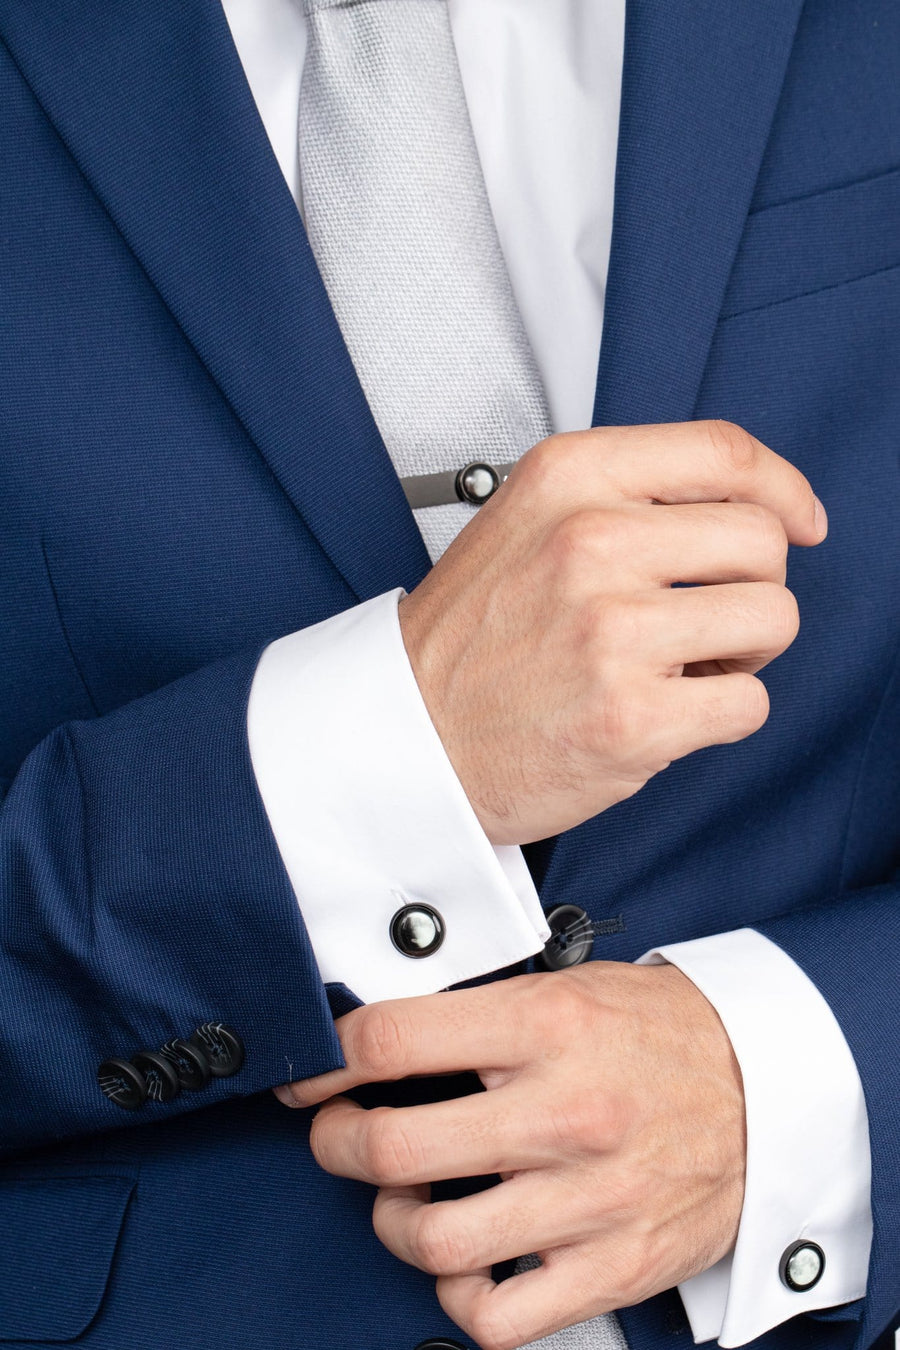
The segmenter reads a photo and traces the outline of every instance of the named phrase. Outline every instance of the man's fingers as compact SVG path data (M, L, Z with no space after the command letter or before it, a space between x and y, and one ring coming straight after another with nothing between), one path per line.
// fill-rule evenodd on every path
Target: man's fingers
M746 581L767 581L784 584L788 543L782 522L773 512L754 504L719 502L655 507L626 513L598 512L599 549L615 549L618 562L632 566L637 584L645 579L667 587L677 582L709 584ZM604 524L608 519L610 539L604 539Z
M335 1022L347 1067L290 1085L291 1105L309 1106L365 1083L395 1080L408 1076L460 1072L518 1066L528 1060L528 1039L517 1020L498 1013L498 988L486 987L375 1003L353 1011ZM503 983L508 992L514 980Z
M656 501L668 504L724 501L757 503L779 515L791 543L814 546L824 538L828 526L823 507L818 504L808 480L793 466L741 428L727 422L711 421L597 430L549 438L523 459L520 480L535 472L552 488L558 483L563 498L585 507L615 505L617 500Z
M542 1265L495 1284L487 1268L468 1274L438 1277L437 1294L444 1311L484 1350L514 1350L555 1331L624 1305L629 1299L615 1296L613 1282L604 1298L604 1271L597 1269L585 1248L575 1247L554 1250L547 1253Z
M596 1203L592 1209L583 1187L560 1171L522 1172L497 1186L465 1198L429 1203L426 1186L394 1187L379 1191L372 1216L375 1230L382 1243L401 1260L435 1276L463 1274L534 1251L556 1247L597 1234Z
M769 707L767 690L760 680L748 673L735 672L696 678L679 677L660 681L652 705L643 708L644 729L648 754L656 761L668 763L707 746L732 743L745 738L761 728L767 719Z
M760 668L779 655L792 643L799 629L799 615L796 600L790 591L777 583L760 581L685 588L645 593L639 601L631 600L632 624L639 624L642 649L666 668L710 660L739 659ZM628 634L624 623L617 625L623 637ZM613 621L617 613L613 602Z
M551 1102L535 1099L533 1082L522 1080L492 1090L446 1101L409 1107L363 1109L348 1098L339 1097L323 1105L312 1124L311 1145L318 1163L328 1172L381 1186L410 1185L475 1175L489 1175L545 1168L587 1153L595 1156L612 1144L616 1124L613 1112L606 1121L601 1103L596 1107L594 1137L587 1141L583 1124L568 1140L561 1138L559 1121Z

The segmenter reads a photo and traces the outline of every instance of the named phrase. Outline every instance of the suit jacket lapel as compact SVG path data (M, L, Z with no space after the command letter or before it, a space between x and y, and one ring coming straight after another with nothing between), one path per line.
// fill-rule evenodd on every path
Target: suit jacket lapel
M614 223L594 425L685 420L691 418L725 289L745 221L780 91L803 0L757 0L745 5L713 0L628 0Z
M746 6L714 0L627 0L625 46L613 233L593 425L619 425L687 420L692 417L727 282L745 222L792 46L803 0L755 0ZM556 880L581 848L578 829L556 840L543 841L528 849L529 863L550 904Z
M427 555L347 354L296 209L268 144L218 0L56 0L52 7L29 0L0 0L0 33L49 118L187 337L289 496L356 595L363 599L398 584L413 586L428 567Z

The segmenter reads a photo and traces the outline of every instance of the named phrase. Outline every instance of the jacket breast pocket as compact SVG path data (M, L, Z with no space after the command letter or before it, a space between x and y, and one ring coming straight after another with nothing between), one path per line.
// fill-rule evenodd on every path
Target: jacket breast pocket
M868 179L759 210L749 215L728 286L721 316L726 318L820 291L900 266L900 168Z
M98 1314L109 1280L113 1259L136 1178L124 1172L92 1169L85 1174L41 1174L30 1169L9 1169L0 1175L0 1343L68 1343L82 1334Z

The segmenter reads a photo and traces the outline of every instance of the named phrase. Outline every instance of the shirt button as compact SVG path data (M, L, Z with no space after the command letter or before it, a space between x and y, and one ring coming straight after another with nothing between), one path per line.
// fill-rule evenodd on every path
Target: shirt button
M500 485L499 473L491 465L480 462L474 462L461 469L457 475L455 484L458 497L463 501L478 505L489 499Z
M821 1247L811 1241L799 1241L788 1247L783 1254L779 1266L780 1278L787 1288L796 1292L804 1292L814 1287L820 1280L825 1268L825 1256Z
M536 965L547 970L561 970L580 964L588 960L593 952L594 936L593 926L585 910L575 905L566 904L555 907L545 917L552 934L535 958Z
M394 947L405 956L415 959L426 957L437 951L443 942L445 934L444 922L440 914L430 906L419 904L405 906L395 913L390 924L390 936Z

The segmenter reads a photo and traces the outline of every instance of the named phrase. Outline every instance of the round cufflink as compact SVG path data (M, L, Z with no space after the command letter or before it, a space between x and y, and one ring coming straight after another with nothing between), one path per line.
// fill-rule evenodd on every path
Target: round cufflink
M146 1080L138 1068L128 1061L116 1058L110 1058L101 1063L97 1072L98 1083L105 1096L117 1106L125 1110L135 1110L140 1108L148 1098L148 1086Z
M545 916L550 932L550 937L545 944L544 949L535 956L535 964L543 969L553 971L566 969L585 962L592 956L594 941L594 929L589 917L581 907L564 903L554 908Z
M805 1292L811 1289L820 1281L825 1269L825 1253L819 1245L807 1240L801 1240L790 1245L782 1255L779 1266L779 1274L783 1284L793 1292Z
M442 945L445 934L444 922L440 914L433 907L423 904L405 906L396 912L390 922L390 938L395 948L405 956L414 959L430 956Z
M155 1051L143 1051L134 1056L131 1062L143 1076L147 1085L147 1099L154 1102L165 1103L173 1099L181 1091L177 1073L170 1061L162 1053Z
M455 490L460 500L474 505L479 505L488 500L500 486L500 478L496 469L487 463L473 462L462 468L457 474L455 482Z
M190 1044L202 1052L208 1063L212 1076L217 1078L231 1076L237 1073L244 1063L245 1053L243 1044L240 1038L232 1028L223 1023L204 1023L199 1026L190 1037Z
M166 1058L175 1070L180 1087L184 1090L193 1091L200 1090L208 1084L212 1076L212 1071L208 1060L202 1050L188 1041L180 1038L175 1038L161 1047L160 1054Z

